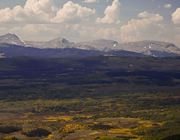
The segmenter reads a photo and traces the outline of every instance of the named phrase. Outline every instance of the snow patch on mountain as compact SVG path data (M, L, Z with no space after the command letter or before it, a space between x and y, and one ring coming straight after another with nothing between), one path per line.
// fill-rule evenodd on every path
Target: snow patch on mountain
M48 48L52 48L56 49L61 48L73 48L74 44L75 43L70 42L64 38L57 38L49 41L43 42L38 42L28 41L26 42L26 46L28 47L43 48L41 49Z
M0 58L5 58L5 54L4 53L0 53Z
M141 53L145 55L147 55L154 56L158 54L155 52L158 52L162 54L163 53L176 54L180 54L180 49L178 47L171 43L166 42L154 41L139 41L137 42L132 42L121 44L119 44L120 48L123 50L125 50L135 52Z
M87 42L76 43L78 44L76 46L79 48L83 49L96 50L101 51L105 51L105 52L113 50L117 50L119 49L118 42L113 40L99 39L101 40L95 40Z

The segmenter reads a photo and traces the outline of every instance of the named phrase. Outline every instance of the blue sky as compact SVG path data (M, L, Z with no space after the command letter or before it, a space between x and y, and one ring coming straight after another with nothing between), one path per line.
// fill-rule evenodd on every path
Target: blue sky
M142 40L156 40L172 42L180 46L180 42L178 38L180 38L180 0L70 0L22 0L0 0L0 16L2 17L0 20L0 34L3 34L7 32L11 32L17 34L26 40L47 40L58 36L65 37L71 40L76 41L80 41L96 39L103 38L108 39L112 39L116 40L120 42L126 42Z

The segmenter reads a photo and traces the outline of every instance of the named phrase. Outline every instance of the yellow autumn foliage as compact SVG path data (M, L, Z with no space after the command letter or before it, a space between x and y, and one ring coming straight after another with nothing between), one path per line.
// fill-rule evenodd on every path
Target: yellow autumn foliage
M63 121L70 121L74 118L71 116L50 116L52 117L47 117L44 119L50 122Z
M71 133L77 130L81 130L85 129L85 126L80 124L74 123L70 124L66 124L62 130L62 132L69 133Z
M149 128L153 127L153 125L154 123L150 121L141 121L143 120L139 121L139 123L141 126L141 127L145 128Z
M1 139L3 140L18 140L16 137L12 136L7 136L3 138Z
M114 129L110 129L108 132L112 134L120 134L127 135L131 136L132 134L131 129L127 128L112 128Z
M49 140L53 140L54 139L54 135L53 134L49 134L47 138L45 139Z

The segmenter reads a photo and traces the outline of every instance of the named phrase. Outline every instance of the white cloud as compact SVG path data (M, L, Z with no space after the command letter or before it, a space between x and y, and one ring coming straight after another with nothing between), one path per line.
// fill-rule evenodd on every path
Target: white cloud
M41 13L45 13L52 12L54 7L53 8L54 3L53 5L53 0L27 0L25 5L24 8L25 9L31 12L35 13L39 13L39 14Z
M146 19L153 20L151 19L156 20L163 20L163 17L158 14L150 13L146 11L139 13L138 16L140 19Z
M71 21L75 21L86 20L90 17L95 14L95 10L93 9L88 8L72 2L73 1L69 1L63 5L62 9L59 9L54 5L53 0L27 0L24 6L16 6L11 9L10 8L0 9L0 23L24 23L31 24L38 23L42 24L49 23L59 23Z
M119 0L113 0L112 5L107 7L105 10L104 14L106 15L102 18L98 18L97 21L99 23L104 23L108 24L119 23L120 19L119 21L120 13L120 4Z
M93 16L95 13L96 12L95 9L91 9L72 2L73 1L69 1L65 4L64 4L63 8L58 11L55 17L55 18L52 19L52 21L57 23L66 22L74 22L82 20L86 20Z
M85 3L94 3L98 2L98 0L84 0Z
M138 14L138 18L136 19L131 19L127 24L122 26L120 30L121 32L121 40L125 42L132 41L134 41L146 39L151 39L156 37L160 32L158 34L158 31L160 31L162 27L162 25L160 24L163 20L163 17L161 16L162 15L149 13L145 11L143 12Z
M172 14L172 20L174 24L180 24L180 8L175 9L177 10Z
M24 6L23 7L19 5L16 6L11 9L10 8L0 9L0 18L1 16L0 22L9 23L21 22L36 23L42 23L49 22L49 20L54 13L55 11L55 7L53 5L53 0L27 0Z
M0 21L1 22L3 22L10 21L12 16L11 9L9 8L4 8L6 9L1 9L0 12L0 18L1 16Z
M10 8L0 9L0 18L1 16L0 22L9 23L23 22L26 23L26 22L31 23L42 23L49 22L49 17L50 19L54 12L53 0L27 0L24 6L23 7L19 5L16 6L11 9Z
M164 8L169 9L173 8L172 7L172 5L170 4L166 4L165 3Z

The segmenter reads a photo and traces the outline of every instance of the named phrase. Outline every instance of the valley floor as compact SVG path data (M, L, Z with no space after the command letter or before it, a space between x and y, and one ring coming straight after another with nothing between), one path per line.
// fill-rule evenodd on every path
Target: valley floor
M74 99L50 100L44 100L40 99L36 100L10 101L0 101L1 110L0 111L0 136L3 140L16 138L20 140L37 140L41 139L58 140L60 139L65 140L133 140L163 140L165 137L179 134L180 130L180 108L179 104L180 98L178 94L159 93L153 94L143 94L137 93L135 94L126 94L112 98L107 97L95 98ZM40 128L43 130L38 130Z
M104 57L76 59L47 59L23 58L18 58L0 59L0 139L3 140L180 140L180 135L180 63L179 58L132 58Z

